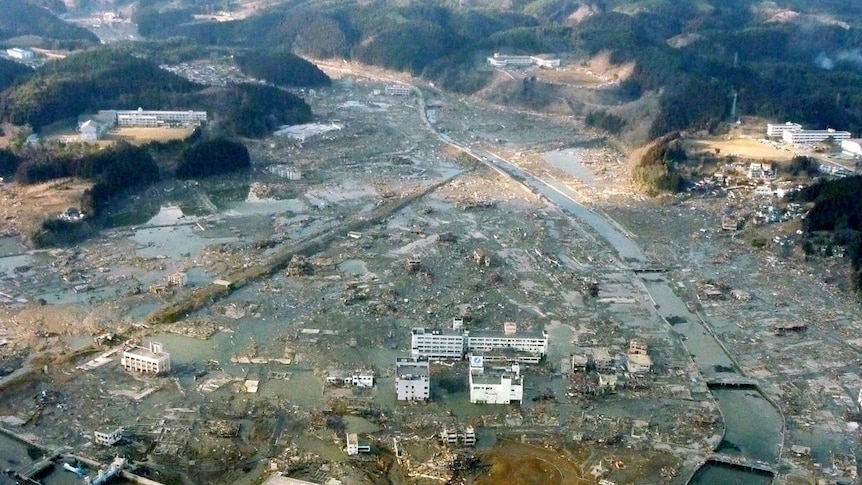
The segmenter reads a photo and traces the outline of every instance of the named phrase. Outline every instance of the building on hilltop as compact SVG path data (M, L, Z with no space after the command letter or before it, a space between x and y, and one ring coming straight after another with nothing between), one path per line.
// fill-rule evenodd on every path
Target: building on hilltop
M408 96L411 94L412 88L411 86L400 84L393 84L385 86L385 94L391 96Z
M427 401L430 397L430 380L429 363L426 361L422 361L405 358L398 358L396 361L396 396L398 401Z
M513 67L523 67L533 65L545 68L559 67L561 64L560 58L553 58L543 55L534 56L514 55L506 55L498 53L494 53L492 57L488 57L487 61L491 66L500 68Z
M190 110L184 111L168 111L146 110L139 108L136 110L100 110L97 115L112 119L115 126L126 127L153 127L176 126L197 126L207 121L207 112Z
M821 142L831 138L836 142L840 142L851 138L851 133L846 131L837 131L831 128L826 130L808 130L784 131L782 135L782 140L786 143L794 145L807 145Z
M767 124L767 136L781 138L785 131L798 131L802 130L802 126L798 124L789 121L783 124Z
M16 59L25 60L34 59L34 52L28 49L18 48L10 48L6 50L6 54L10 57Z
M164 352L162 343L151 342L148 348L137 346L133 346L124 350L121 363L125 370L129 372L152 374L156 375L166 373L170 371L170 353Z

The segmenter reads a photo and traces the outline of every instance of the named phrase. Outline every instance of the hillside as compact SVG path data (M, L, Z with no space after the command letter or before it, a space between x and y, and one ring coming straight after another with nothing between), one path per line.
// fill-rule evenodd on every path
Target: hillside
M0 42L4 45L29 46L51 48L72 49L98 45L99 41L98 37L86 30L65 22L52 13L46 6L50 6L56 10L60 8L55 2L19 0L0 0L0 30Z
M210 112L213 124L231 134L243 136L261 136L280 125L305 122L311 118L310 108L303 100L284 90L254 85L240 85L210 90L160 68L154 62L133 56L121 50L100 48L73 55L61 60L45 64L26 80L0 93L0 120L19 125L29 124L35 129L63 120L75 119L79 114L95 112L100 109L133 109L137 107L152 109L202 109Z
M559 109L546 100L567 98L574 114L585 116L593 111L601 122L597 126L620 132L644 133L651 139L679 129L714 130L731 117L731 103L736 92L738 114L749 114L778 119L792 119L814 127L839 127L855 132L862 132L862 54L859 50L862 5L834 0L768 2L761 0L704 0L699 2L608 0L601 1L545 0L512 3L504 10L496 3L477 0L455 9L447 2L284 2L281 6L244 20L216 23L190 21L189 12L149 10L152 37L181 36L200 44L295 52L318 58L341 57L421 75L445 89L471 94L500 81L483 60L494 52L517 54L546 53L560 56L570 63L584 63L598 55L608 55L613 64L634 66L628 77L602 89L601 102L585 110L579 94L539 83L530 87L535 95L527 96L514 84L494 92L494 100L541 109ZM651 104L658 95L658 110L617 108L644 98ZM631 111L650 113L650 119L627 119ZM621 123L604 115L603 111L621 118Z

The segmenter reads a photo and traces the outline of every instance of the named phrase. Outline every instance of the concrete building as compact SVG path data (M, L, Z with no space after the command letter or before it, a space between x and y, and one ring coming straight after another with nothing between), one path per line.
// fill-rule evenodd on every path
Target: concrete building
M503 326L503 332L488 330L444 333L440 330L429 330L419 327L413 328L411 332L411 357L415 359L442 360L462 360L467 352L474 352L484 354L487 361L507 362L538 363L547 354L548 336L546 332L518 332L515 322L506 322ZM464 322L457 318L453 323L453 328L461 329Z
M106 431L108 432L98 430L94 431L94 440L96 444L104 446L112 446L121 440L123 436L124 428L119 427L112 431Z
M16 59L22 60L26 60L33 59L34 55L33 51L28 49L16 48L10 48L6 50L6 54L10 57Z
M109 130L107 126L93 119L88 119L81 124L78 130L80 139L84 141L93 141L102 140Z
M170 353L164 352L162 344L153 342L147 348L136 346L127 348L123 353L121 363L126 371L131 372L150 374L163 374L170 371Z
M502 334L492 331L475 331L467 333L467 351L486 354L502 350L511 350L523 357L525 363L536 363L547 354L548 346L548 332L518 332L515 322L506 322L504 326L504 330Z
M492 66L500 68L513 67L523 67L532 65L536 65L540 67L548 68L559 67L561 63L560 58L553 58L544 55L534 56L512 55L506 55L495 53L492 57L487 57L487 62Z
M857 158L862 157L862 139L849 139L841 141L841 146L843 154Z
M748 174L748 178L754 180L771 180L777 176L772 164L768 163L754 162L749 165Z
M630 341L626 359L626 369L631 374L645 374L651 372L652 360L648 353L648 347L646 343L636 339Z
M398 401L427 401L430 397L430 383L429 362L403 358L398 358L396 361L396 395Z
M481 356L472 356L469 375L470 403L493 404L504 404L521 403L523 399L523 378L520 374L520 369L517 363L508 368L493 368L485 369Z
M606 347L597 347L592 349L591 354L591 362L596 371L600 373L610 373L614 371L614 360Z
M833 129L825 130L787 130L782 133L782 140L786 143L797 145L808 145L818 143L826 140L830 138L837 142L844 140L850 140L851 134L845 131L837 131Z
M164 111L144 110L141 107L137 110L99 110L98 116L113 119L115 126L126 127L159 127L176 125L179 126L197 126L207 121L207 113L204 111Z
M414 360L422 358L430 360L462 360L465 353L465 341L463 333L444 333L439 330L427 330L420 327L416 327L411 330L411 356Z
M370 444L366 441L360 439L356 433L346 433L346 451L349 456L353 456L362 453L371 453L371 448Z
M398 84L393 84L385 86L385 94L391 96L409 96L412 91L412 87L406 85Z
M784 131L798 131L802 130L802 126L799 124L793 123L789 121L783 124L771 124L771 123L767 125L767 136L771 137L782 138Z
M470 447L476 445L476 437L474 428L472 426L468 426L462 429L458 428L450 428L444 427L440 434L440 441L445 444L452 446L462 445Z

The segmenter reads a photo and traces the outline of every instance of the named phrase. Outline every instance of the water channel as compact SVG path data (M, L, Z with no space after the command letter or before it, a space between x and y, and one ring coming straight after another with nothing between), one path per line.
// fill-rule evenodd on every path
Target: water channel
M671 281L659 273L643 277L642 281L660 316L668 322L679 336L704 378L713 383L709 386L724 420L725 434L716 451L720 454L766 465L776 463L779 458L783 432L783 419L778 410L752 385L728 386L721 383L743 380L734 361L707 327L707 323L688 309L684 301L674 292ZM650 266L650 261L624 229L611 220L596 213L576 201L576 193L564 183L550 176L535 177L510 164L505 160L488 153L485 160L521 180L535 192L541 194L563 210L589 225L618 252L620 259L634 266ZM690 480L689 485L725 485L729 484L764 485L772 482L772 474L736 467L709 460ZM563 160L562 153L555 152L551 161L555 166L572 165L572 160ZM577 177L581 170L566 170Z

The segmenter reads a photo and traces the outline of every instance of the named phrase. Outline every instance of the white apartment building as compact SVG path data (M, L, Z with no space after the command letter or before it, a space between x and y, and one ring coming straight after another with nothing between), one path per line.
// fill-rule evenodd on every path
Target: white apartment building
M802 126L800 124L789 122L782 124L767 124L767 137L782 137L785 131L798 131L802 130Z
M523 381L518 364L514 364L509 368L495 368L485 369L481 356L472 356L469 375L470 402L476 404L509 404L516 403L520 404L523 400Z
M462 360L465 352L465 341L463 333L453 333L445 334L439 330L427 330L420 327L416 327L411 330L411 357L414 359L424 358L430 360Z
M429 363L426 361L420 361L404 358L398 358L396 361L396 390L397 400L402 401L427 401L430 397L430 390Z
M851 133L844 131L837 131L833 129L825 130L802 130L792 131L788 130L783 132L782 139L785 143L796 145L803 145L814 144L831 138L838 142L843 140L847 140L851 138Z
M129 372L152 374L162 374L170 371L170 353L164 352L162 344L153 342L147 348L136 346L128 348L123 352L121 363L125 370Z
M101 110L97 113L100 117L111 118L116 126L127 127L161 127L167 125L175 125L190 126L199 125L207 121L207 113L204 111L164 111L144 110L140 108L136 110Z

